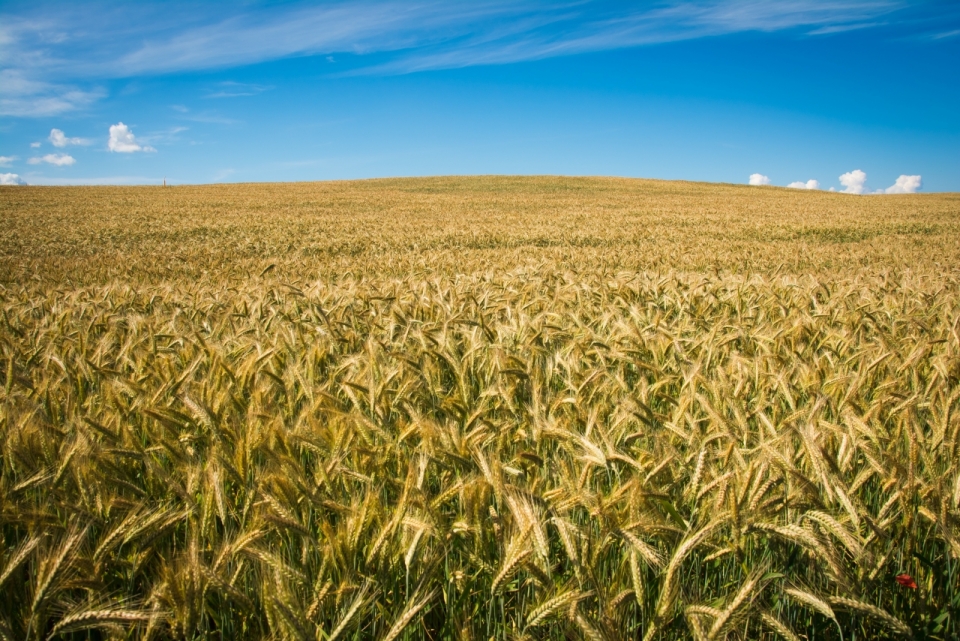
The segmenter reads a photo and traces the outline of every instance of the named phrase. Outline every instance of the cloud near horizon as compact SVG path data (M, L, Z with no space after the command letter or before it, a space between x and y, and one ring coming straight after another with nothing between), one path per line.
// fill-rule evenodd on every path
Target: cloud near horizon
M110 125L109 132L108 148L111 152L122 153L147 152L153 152L157 150L148 145L142 145L137 142L134 135L128 126L119 121L116 125Z
M0 185L26 185L27 183L21 179L19 175L14 173L0 173Z
M896 181L895 184L885 189L883 193L890 194L910 194L915 193L922 188L922 179L920 175L900 175Z
M845 188L842 193L854 194L859 195L865 193L866 189L866 173L859 169L842 174L839 178L841 185Z
M872 192L866 187L867 174L858 169L851 172L847 172L839 177L839 181L845 188L842 193L861 195L866 194L913 194L922 188L922 177L918 175L900 175L892 186L885 189L878 189Z
M839 181L844 188L841 193L860 195L867 194L910 194L915 193L922 188L922 177L918 175L900 175L895 184L885 189L869 190L866 185L867 175L864 171L857 169L840 175ZM797 181L788 184L787 188L810 190L821 190L821 184L815 179L811 179L805 182ZM749 176L749 185L759 186L772 184L769 177L759 173L754 173ZM830 187L828 191L836 191L835 187Z

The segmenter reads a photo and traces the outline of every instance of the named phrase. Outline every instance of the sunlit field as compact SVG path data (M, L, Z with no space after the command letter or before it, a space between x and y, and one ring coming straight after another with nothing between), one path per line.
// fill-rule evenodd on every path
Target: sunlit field
M196 187L0 188L0 637L7 639L510 639L956 639L960 622L960 195L856 196L775 188L598 178L479 177Z

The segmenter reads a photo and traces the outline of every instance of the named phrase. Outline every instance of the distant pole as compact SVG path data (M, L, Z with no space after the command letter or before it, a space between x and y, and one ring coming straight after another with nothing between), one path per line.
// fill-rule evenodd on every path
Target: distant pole
M163 187L166 187L166 180L164 176L163 183Z

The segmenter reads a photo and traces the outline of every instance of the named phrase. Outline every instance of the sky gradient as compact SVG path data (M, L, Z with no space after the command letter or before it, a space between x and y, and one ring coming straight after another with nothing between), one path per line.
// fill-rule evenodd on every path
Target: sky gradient
M0 2L0 177L32 184L132 184L279 181L454 174L540 174L605 175L747 183L789 185L865 193L877 191L960 191L960 2L714 0L699 2L326 2L154 3L26 2Z

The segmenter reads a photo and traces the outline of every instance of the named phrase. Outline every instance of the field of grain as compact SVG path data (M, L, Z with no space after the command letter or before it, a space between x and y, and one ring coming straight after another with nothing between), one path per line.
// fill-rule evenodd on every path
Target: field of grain
M7 639L504 639L954 639L960 630L960 194L856 197L772 188L613 179L480 177L160 188L0 188L0 638Z

